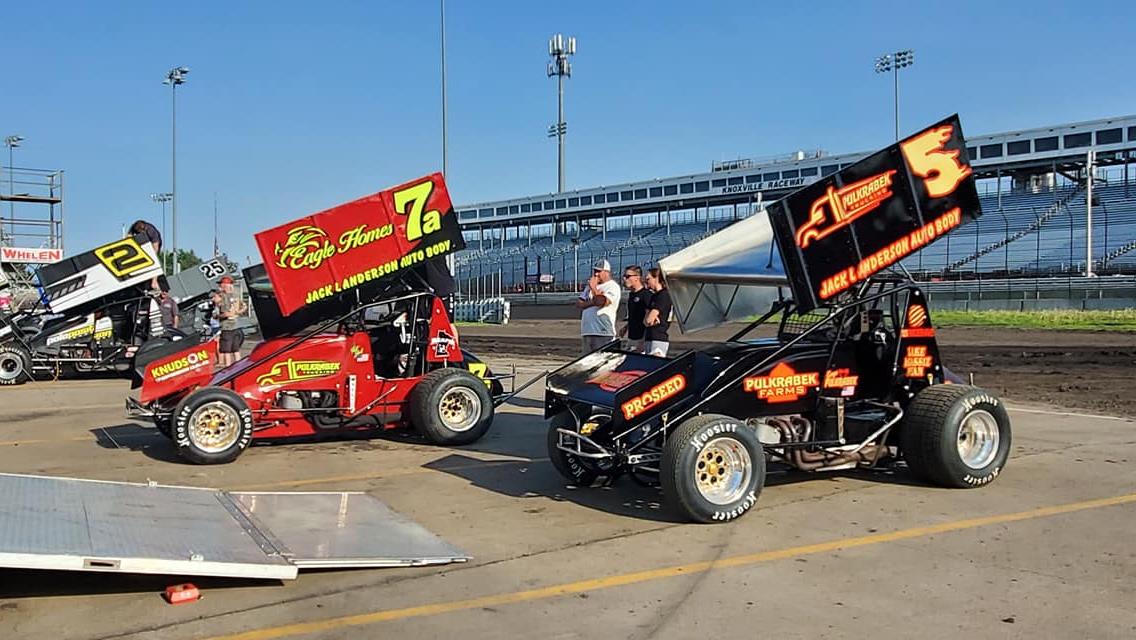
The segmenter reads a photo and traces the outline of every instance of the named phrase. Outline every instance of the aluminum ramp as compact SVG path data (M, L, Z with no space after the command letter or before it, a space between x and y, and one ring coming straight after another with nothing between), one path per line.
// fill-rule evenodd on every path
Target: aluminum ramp
M0 567L10 568L276 579L294 579L300 568L412 566L466 561L470 557L365 493L352 492L229 492L211 489L0 473Z

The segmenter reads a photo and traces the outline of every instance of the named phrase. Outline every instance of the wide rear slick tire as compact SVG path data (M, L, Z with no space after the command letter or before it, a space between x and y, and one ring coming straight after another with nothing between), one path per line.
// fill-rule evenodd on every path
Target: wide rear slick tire
M9 386L22 384L31 379L30 371L31 367L31 356L25 349L17 344L8 344L0 346L0 385Z
M724 522L738 518L754 506L763 487L765 476L765 458L763 448L754 431L743 423L724 415L706 414L685 420L668 436L660 468L660 479L664 497L671 509L687 519L701 523Z
M454 367L449 367L428 372L412 390L409 401L410 423L421 433L433 443L448 446L469 444L481 438L491 426L494 415L494 407L487 386L483 380L466 370Z
M1003 403L990 393L982 389L967 385L943 384L929 387L921 391L908 406L903 422L900 443L908 467L915 476L929 483L952 488L976 488L990 483L1000 474L1008 458L1011 447L1011 424Z
M242 398L231 390L217 387L206 387L193 392L181 401L174 410L172 424L172 438L181 456L188 461L197 464L222 464L232 462L250 445L253 435L253 422L252 413Z

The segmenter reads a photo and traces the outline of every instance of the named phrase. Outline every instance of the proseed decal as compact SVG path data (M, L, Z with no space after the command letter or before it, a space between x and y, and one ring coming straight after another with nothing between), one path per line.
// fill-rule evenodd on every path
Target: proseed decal
M644 413L659 404L676 395L686 388L686 377L681 374L677 374L660 383L643 393L622 404L621 409L625 419L630 420Z
M309 360L295 360L291 358L285 361L274 364L271 370L257 378L257 385L262 388L277 386L300 381L325 377L337 373L340 369L341 363L333 361Z
M783 403L795 401L808 393L810 389L819 386L819 372L807 372L799 373L786 363L779 363L765 376L753 376L745 378L743 382L744 391L755 393L757 397L770 403Z
M211 361L209 351L203 349L198 351L192 352L175 360L150 367L149 374L156 383L211 365Z

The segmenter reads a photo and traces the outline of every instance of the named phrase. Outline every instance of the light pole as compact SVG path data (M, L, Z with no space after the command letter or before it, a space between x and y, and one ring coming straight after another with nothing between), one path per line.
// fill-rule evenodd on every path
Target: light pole
M910 49L906 49L878 57L875 64L875 72L878 74L892 72L894 80L895 130L895 140L899 141L899 108L898 85L898 74L900 68L912 66L914 62L914 52Z
M164 238L165 237L166 231L166 203L172 200L174 194L166 192L168 193L151 193L150 198L155 202L160 203L162 212L162 221L161 232ZM163 264L163 269L165 269L165 260L159 255L159 259ZM168 250L166 255L169 255Z
M5 137L5 144L8 148L9 158L9 196L14 196L14 173L13 154L14 148L21 146L20 143L26 139L22 136L18 135L10 135ZM14 239L15 218L14 215L14 201L10 200L10 239Z
M447 104L445 30L445 0L440 0L440 37L441 59L441 114L442 120L441 124L442 142L442 170L443 176L448 178L448 157L447 122Z
M563 192L565 188L565 169L564 140L568 126L564 120L564 77L571 77L571 65L567 57L576 53L576 38L571 36L566 38L561 34L556 34L549 39L549 55L553 58L547 64L547 77L556 76L558 81L558 122L548 128L548 137L556 137L558 141L558 192Z
M181 271L177 256L177 207L176 184L176 89L178 85L185 83L185 77L190 71L187 67L181 66L172 68L168 72L163 84L171 85L171 199L172 203L171 210L171 245L170 252L174 257L171 271L176 274Z

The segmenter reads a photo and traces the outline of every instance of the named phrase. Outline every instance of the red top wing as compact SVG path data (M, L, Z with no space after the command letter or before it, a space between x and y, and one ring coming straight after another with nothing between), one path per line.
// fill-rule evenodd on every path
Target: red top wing
M429 259L459 250L463 245L459 226L442 175L435 174L257 233L255 238L282 314L287 315L303 306L377 279L393 275Z

